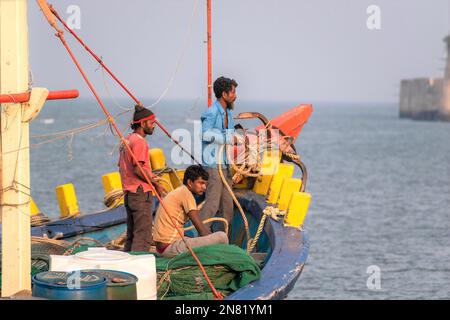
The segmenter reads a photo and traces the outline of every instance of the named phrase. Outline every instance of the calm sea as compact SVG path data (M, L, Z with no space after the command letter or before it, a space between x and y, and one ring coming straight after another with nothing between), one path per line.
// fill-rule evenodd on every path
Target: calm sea
M312 194L312 201L305 226L311 241L310 254L302 275L290 295L289 299L391 299L450 298L450 135L450 123L418 122L398 119L397 105L379 105L318 103L314 107L313 115L298 139L297 148L309 171L308 191ZM33 198L43 212L52 217L57 217L59 211L54 190L57 185L71 183L75 185L80 208L84 212L92 212L104 209L101 175L117 170L117 139L106 126L102 127L48 144L40 145L31 149L31 177ZM87 125L102 119L102 113L93 100L80 99L76 101L49 102L31 126L31 136L49 134ZM192 132L196 121L204 108L202 104L192 101L162 102L154 110L169 130L184 128ZM241 102L236 104L236 112L257 111L272 117L296 105L288 102L271 103ZM171 142L158 130L149 140L151 146L171 150ZM372 283L370 270L379 270L380 288L367 287ZM113 100L106 104L115 113L122 111ZM127 114L118 123L124 129L131 114ZM31 143L36 144L52 138L31 138ZM124 101L118 101L118 106L131 107ZM246 121L245 125L251 127L254 123Z

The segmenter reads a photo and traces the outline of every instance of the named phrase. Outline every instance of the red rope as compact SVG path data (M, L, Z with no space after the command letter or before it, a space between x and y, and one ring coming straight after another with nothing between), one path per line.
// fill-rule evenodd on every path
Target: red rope
M187 243L181 230L177 227L164 202L160 196L156 191L147 174L143 169L141 165L130 148L120 130L117 126L114 119L106 108L103 102L88 78L65 40L63 32L55 27L58 31L56 35L61 41L80 73L101 107L107 118L119 136L127 151L136 162L147 183L149 184L153 193L155 194L166 213L169 217L173 226L184 242L188 250L194 258L202 272L216 299L223 299L223 295L218 291L215 288L207 274L206 271L190 245Z
M212 104L212 33L211 29L212 25L211 8L211 0L207 0L207 50L208 62L207 69L208 67L207 84L208 102L208 106L209 108Z
M76 32L72 30L60 16L54 7L51 4L49 7L53 15L64 25L65 29L71 33L75 38L92 56L107 72L124 90L138 105L143 106L142 102L121 82L115 75L103 62L101 58L99 58L97 54L91 50L89 46L80 38ZM194 157L191 153L190 153L181 145L179 141L177 141L159 121L154 121L166 135L192 159L196 164L200 164Z

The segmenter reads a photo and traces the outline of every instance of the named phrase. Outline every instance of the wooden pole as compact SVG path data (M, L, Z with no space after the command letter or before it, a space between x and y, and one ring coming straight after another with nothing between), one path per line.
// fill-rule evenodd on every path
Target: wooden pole
M12 295L20 291L32 289L30 276L31 270L30 209L30 176L29 153L29 122L22 122L22 117L28 105L20 103L2 103L0 107L0 121L1 125L0 138L0 208L2 227L2 283L1 292L3 297ZM0 1L0 94L8 94L28 91L29 89L27 6L27 0L16 0L12 1Z

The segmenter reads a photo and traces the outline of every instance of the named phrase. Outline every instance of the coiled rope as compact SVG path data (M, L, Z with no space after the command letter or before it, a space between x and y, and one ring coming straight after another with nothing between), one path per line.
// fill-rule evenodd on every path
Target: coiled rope
M220 176L224 185L231 196L239 211L242 217L244 224L247 240L247 251L249 251L249 248L251 244L252 240L250 237L250 233L248 221L244 211L241 206L234 193L231 187L228 183L223 173L222 168L222 164L223 152L225 145L221 145L219 149L219 151L217 155L217 165L219 173Z
M263 215L262 216L256 233L249 248L248 252L251 253L255 247L258 241L264 227L266 219L270 216L270 217L276 221L278 221L283 217L285 216L286 212L279 209L271 206L267 206L263 211Z

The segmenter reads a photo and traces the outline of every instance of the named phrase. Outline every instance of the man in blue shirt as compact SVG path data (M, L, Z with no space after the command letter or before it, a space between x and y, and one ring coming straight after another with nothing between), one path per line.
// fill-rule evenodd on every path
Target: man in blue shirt
M230 226L234 211L232 198L222 181L219 174L217 156L221 146L225 145L223 156L221 160L223 172L229 185L232 186L232 178L226 155L227 151L227 146L234 144L236 139L234 135L234 122L232 112L236 98L236 88L238 85L235 80L223 77L219 77L214 83L213 87L215 95L217 99L201 117L202 125L202 155L203 165L207 170L209 177L206 193L205 203L200 212L200 216L202 220L214 217L218 213L229 222Z

